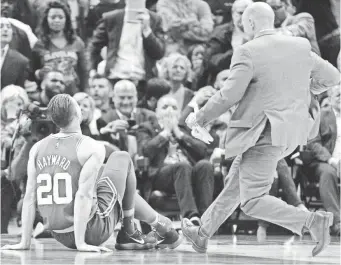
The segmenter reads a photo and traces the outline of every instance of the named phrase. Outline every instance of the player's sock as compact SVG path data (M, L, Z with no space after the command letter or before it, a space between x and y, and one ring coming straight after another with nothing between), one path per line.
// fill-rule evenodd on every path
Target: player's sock
M131 210L123 210L123 216L124 214L122 228L128 235L132 235L135 231L134 222L134 209L129 209Z
M156 215L154 221L148 224L151 225L153 227L154 227L158 224L159 218L159 216L156 212Z

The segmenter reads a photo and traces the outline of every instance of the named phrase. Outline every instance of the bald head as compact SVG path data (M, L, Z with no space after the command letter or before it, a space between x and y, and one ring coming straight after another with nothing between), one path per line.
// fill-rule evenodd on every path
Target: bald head
M252 4L247 7L243 14L242 21L245 33L253 37L257 33L262 30L269 29L273 29L274 27L274 23L275 15L270 5L267 4L262 2L257 2Z

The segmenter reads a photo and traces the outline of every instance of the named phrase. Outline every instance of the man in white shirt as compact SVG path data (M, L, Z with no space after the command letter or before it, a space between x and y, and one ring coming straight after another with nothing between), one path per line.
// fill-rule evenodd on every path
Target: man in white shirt
M94 72L98 65L102 60L100 55L102 47L107 46L108 50L105 72L106 77L111 81L113 85L118 81L123 79L132 81L135 85L139 85L138 93L144 82L154 76L153 72L156 62L164 56L165 48L162 25L160 16L150 11L145 8L145 0L127 0L125 9L108 12L103 15L103 19L98 25L94 33L92 42L90 45L90 50L92 65L92 69L90 75Z

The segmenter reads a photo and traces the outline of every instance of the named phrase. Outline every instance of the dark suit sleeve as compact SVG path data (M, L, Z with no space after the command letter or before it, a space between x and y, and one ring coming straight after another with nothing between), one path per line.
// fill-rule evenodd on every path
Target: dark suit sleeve
M82 91L86 91L88 82L88 72L86 59L85 50L85 46L83 41L79 38L80 48L78 52L77 51L78 57L77 73L80 81L80 85L79 90Z
M102 61L101 54L100 56L101 50L102 48L107 45L108 41L108 36L106 28L105 20L103 18L99 23L93 35L93 37L89 47L90 56L91 64L91 69L97 69L98 64Z
M164 32L162 26L162 21L159 15L155 14L156 13L151 13L151 14L155 19L155 24L152 29L152 32L145 38L143 40L144 49L145 49L148 56L155 60L159 60L163 57L165 53L165 49Z
M137 135L138 153L152 160L157 156L160 149L164 147L168 143L168 139L165 138L159 134L157 134L156 135L154 126L149 122L142 124L138 128Z
M20 71L19 72L18 78L16 82L16 86L17 85L21 87L24 88L25 81L26 81L29 76L29 63L28 59L24 58L26 59L22 62Z
M231 44L227 39L225 36L226 34L227 29L224 27L217 27L212 34L212 36L208 43L208 47L206 52L207 56L208 59L209 57L209 67L212 68L212 67L216 69L219 71L230 67L233 51Z
M319 161L323 162L327 162L331 157L332 156L330 152L327 148L323 146L323 139L330 138L330 133L329 126L326 119L323 119L323 117L321 117L320 127L319 134L316 138L309 142L307 146L307 150L311 152L313 159Z
M233 55L231 67L231 72L229 78L225 81L224 86L220 91L216 92L214 96L210 98L204 107L200 109L196 116L197 122L200 126L204 126L224 113L241 100L253 76L253 65L252 61L251 56L247 50L242 46L237 49Z
M189 155L195 159L196 162L205 158L207 153L207 147L205 143L201 141L196 139L193 137L189 135L183 129L184 134L182 139L178 141L180 142L179 143L187 152L188 150Z

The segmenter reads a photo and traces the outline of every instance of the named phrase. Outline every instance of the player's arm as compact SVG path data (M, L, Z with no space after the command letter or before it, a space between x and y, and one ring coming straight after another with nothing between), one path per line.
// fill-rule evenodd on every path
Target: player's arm
M36 175L35 158L38 146L38 144L35 144L30 151L29 158L27 166L27 176L28 176L25 196L23 201L22 214L22 237L20 243L15 245L8 245L3 247L2 249L13 249L20 250L29 249L31 242L31 238L36 211Z
M105 157L105 149L103 145L96 142L87 138L85 138L79 147L78 152L81 156L80 161L82 164L84 160L84 163L80 175L78 186L78 190L75 197L74 212L74 228L75 240L76 246L79 251L98 251L102 250L100 247L92 246L85 243L85 234L87 225L91 211L93 197L98 173L104 161ZM89 152L89 146L93 147Z

